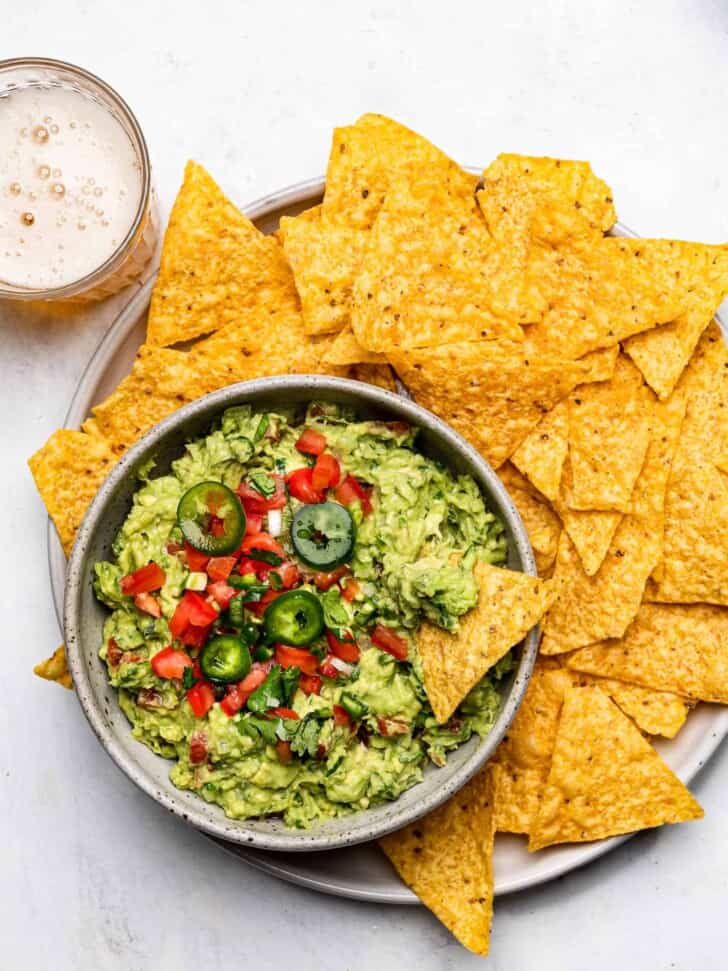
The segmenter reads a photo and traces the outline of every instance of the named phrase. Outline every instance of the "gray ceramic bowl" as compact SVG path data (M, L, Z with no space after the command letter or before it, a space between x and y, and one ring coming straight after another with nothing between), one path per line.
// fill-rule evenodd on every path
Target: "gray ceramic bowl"
M107 611L94 597L92 586L94 562L109 558L113 539L129 510L136 485L136 470L153 456L160 472L165 472L190 438L206 433L213 420L229 405L248 402L260 407L304 405L313 398L349 404L365 417L403 420L421 428L419 445L425 453L476 479L489 505L505 523L509 546L508 567L535 575L536 570L531 547L517 511L493 470L471 446L439 419L407 399L359 382L316 376L289 376L256 380L231 386L191 403L154 427L119 461L96 496L77 535L69 563L65 595L64 628L69 664L81 706L97 738L120 769L141 789L167 809L204 832L231 842L282 851L325 850L372 840L405 825L438 806L462 786L485 763L501 740L523 697L537 652L537 629L532 630L520 648L519 663L504 690L499 714L491 732L485 739L474 738L451 754L444 768L427 768L424 780L391 803L317 825L306 831L288 830L280 819L229 820L219 807L206 803L194 793L177 790L168 779L171 762L155 755L132 737L129 725L118 704L116 693L108 683L106 668L98 656Z

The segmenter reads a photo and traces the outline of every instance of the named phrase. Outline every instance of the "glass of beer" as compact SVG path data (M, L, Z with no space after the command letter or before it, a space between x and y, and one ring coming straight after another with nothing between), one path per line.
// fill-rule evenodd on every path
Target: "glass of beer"
M0 299L92 301L112 294L142 276L153 254L158 236L148 149L137 119L123 99L105 82L76 66L50 59L32 58L0 61Z

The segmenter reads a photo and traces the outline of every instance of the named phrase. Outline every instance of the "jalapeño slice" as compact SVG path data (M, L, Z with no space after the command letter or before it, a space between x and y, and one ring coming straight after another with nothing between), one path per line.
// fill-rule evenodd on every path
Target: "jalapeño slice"
M336 502L327 501L323 503L302 505L294 516L291 529L291 536L295 552L305 564L319 571L329 571L351 559L355 537L355 524L347 508Z
M264 615L264 625L267 637L271 641L294 646L308 645L322 634L324 627L324 618L322 606L316 596L304 590L292 590L278 597L269 604Z
M251 658L248 646L238 636L227 634L212 638L205 646L200 655L200 668L204 677L214 682L223 684L240 681L248 674L251 668Z
M217 556L231 553L237 550L245 533L246 521L245 513L237 495L220 482L206 481L192 487L183 495L178 504L177 519L184 538L193 548L211 556Z

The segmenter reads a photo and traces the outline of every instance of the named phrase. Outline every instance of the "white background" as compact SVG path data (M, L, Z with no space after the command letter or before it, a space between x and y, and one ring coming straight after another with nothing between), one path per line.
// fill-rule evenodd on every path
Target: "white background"
M421 131L463 163L486 163L501 150L585 158L612 184L620 218L643 235L670 235L714 242L728 239L728 4L709 0L606 0L598 5L579 0L367 3L329 2L156 2L149 0L7 0L2 5L0 56L47 55L74 61L100 74L128 98L148 137L162 209L167 214L188 155L202 161L238 203L324 171L331 128L367 110L388 113ZM436 971L484 966L460 948L426 910L366 905L323 897L278 882L238 864L161 810L122 778L92 737L71 693L33 678L29 668L60 641L46 575L44 513L24 461L60 423L87 359L114 315L112 305L73 315L0 304L0 509L3 690L0 705L0 968L4 971L107 971L267 969L314 971ZM641 835L607 858L544 888L497 900L490 966L495 971L723 970L728 936L728 747L724 747L694 786L707 814L705 821Z

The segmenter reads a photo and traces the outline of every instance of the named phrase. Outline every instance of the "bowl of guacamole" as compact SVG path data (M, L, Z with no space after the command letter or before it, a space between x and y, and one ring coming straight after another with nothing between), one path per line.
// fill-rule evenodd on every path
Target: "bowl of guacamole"
M80 702L98 738L128 776L162 804L210 835L271 849L327 849L372 839L413 820L449 797L485 762L501 738L521 699L536 651L534 634L504 657L469 693L446 724L438 724L426 696L415 634L425 621L453 632L479 598L474 566L479 561L535 573L530 546L511 501L487 463L445 424L410 401L371 386L335 378L297 376L246 382L202 398L160 423L120 460L95 499L81 529L69 563L65 610L66 646Z

